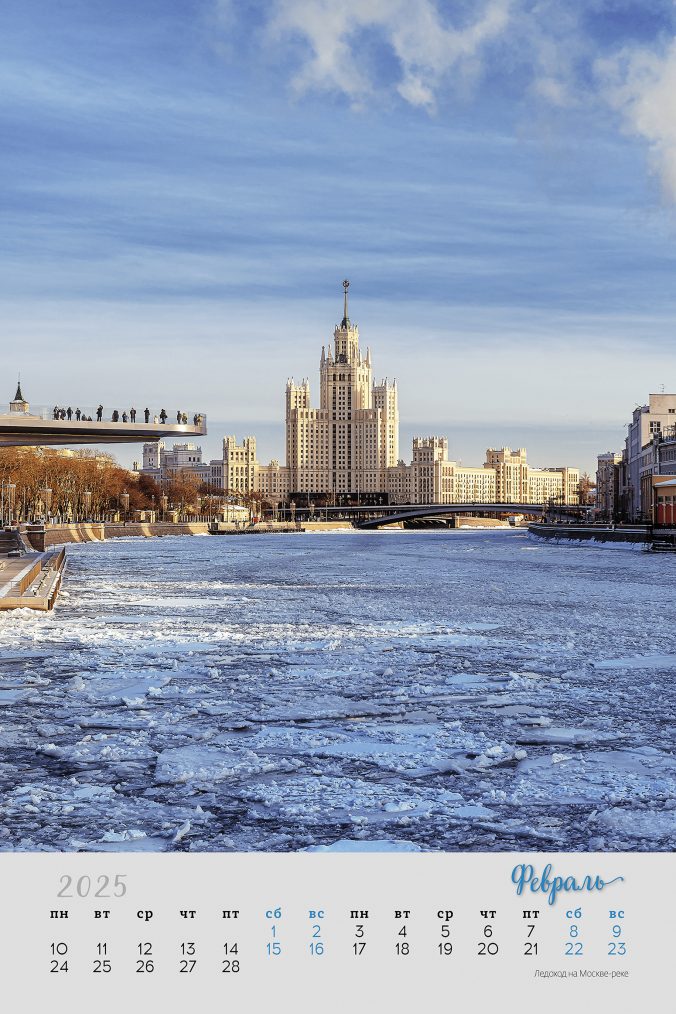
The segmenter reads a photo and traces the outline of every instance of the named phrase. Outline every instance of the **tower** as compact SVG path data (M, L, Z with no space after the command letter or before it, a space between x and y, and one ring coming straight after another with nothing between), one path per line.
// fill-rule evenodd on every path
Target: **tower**
M329 495L336 501L364 498L364 494L384 493L387 488L385 470L398 462L398 417L396 384L385 381L374 387L370 350L364 356L360 350L358 326L350 320L348 301L349 280L342 282L344 297L342 319L333 331L333 347L322 346L320 361L320 408L311 409L309 381L296 385L292 380L287 383L286 404L287 464L292 495L300 498Z
M9 404L10 413L16 413L27 414L29 409L29 404L23 397L20 384L20 379L19 377L15 397Z

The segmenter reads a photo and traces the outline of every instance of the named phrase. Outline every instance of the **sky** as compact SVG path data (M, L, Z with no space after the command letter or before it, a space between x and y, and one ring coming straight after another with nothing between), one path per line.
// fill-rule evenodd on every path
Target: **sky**
M3 375L8 401L20 372L24 395L34 404L164 407L208 414L204 457L217 456L223 434L257 435L261 460L283 456L284 388L288 377L309 377L316 405L319 356L342 314L342 278L350 280L350 315L372 353L375 375L398 379L403 455L408 461L412 434L447 434L452 458L479 465L486 446L526 446L533 465L572 464L593 471L597 453L620 447L631 411L653 391L676 389L676 4L662 0L278 0L4 0L0 55L0 283L2 287ZM139 447L115 452L126 465L139 456Z

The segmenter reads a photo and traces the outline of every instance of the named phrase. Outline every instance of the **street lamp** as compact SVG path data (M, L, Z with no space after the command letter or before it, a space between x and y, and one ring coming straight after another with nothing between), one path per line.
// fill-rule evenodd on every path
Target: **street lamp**
M119 501L124 513L124 522L126 525L128 508L129 508L130 496L126 490L120 494Z
M11 527L13 520L14 508L15 500L16 484L10 482L8 487L9 491L9 521Z
M16 485L9 480L3 480L0 484L0 515L3 528L5 524L5 505L7 505L9 524L11 527L13 512L14 494L16 490Z
M315 503L311 502L309 506L310 516L311 520L315 519L314 518L315 510Z
M293 524L295 523L296 505L295 501L291 501L290 506L291 523Z
M165 521L165 516L168 506L168 495L162 495L160 499L161 508L162 514L162 520Z
M43 503L46 520L49 516L52 503L53 489L45 485L39 492Z
M91 518L91 514L92 492L86 489L83 493L84 508L85 516L85 520L89 520Z

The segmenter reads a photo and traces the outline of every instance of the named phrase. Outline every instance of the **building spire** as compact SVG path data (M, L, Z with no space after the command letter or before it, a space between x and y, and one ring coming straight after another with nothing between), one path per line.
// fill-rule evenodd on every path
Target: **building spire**
M22 394L20 384L20 374L18 380L17 389L14 400L17 401L25 401Z
M344 295L344 315L341 324L343 328L348 326L350 322L348 314L348 291L350 283L347 279L343 281Z

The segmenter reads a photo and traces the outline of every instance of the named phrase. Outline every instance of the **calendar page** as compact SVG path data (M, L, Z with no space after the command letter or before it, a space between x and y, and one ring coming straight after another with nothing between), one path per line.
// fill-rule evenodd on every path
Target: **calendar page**
M596 1010L668 1009L668 962L671 944L655 902L667 886L673 867L666 856L652 861L630 854L424 855L191 855L133 856L80 854L76 856L16 857L4 861L3 977L8 992L22 996L28 1008L116 1011L128 1004L151 1004L178 1011L191 1004L261 1010L271 1007L301 1011L381 1008L404 1013L414 1005L470 1003L482 1010Z
M676 109L676 4L657 0L3 0L0 39L0 894L2 1010L31 1014L216 1011L351 1014L469 1011L473 1014L676 1014L671 974L676 896L675 596L676 588Z

